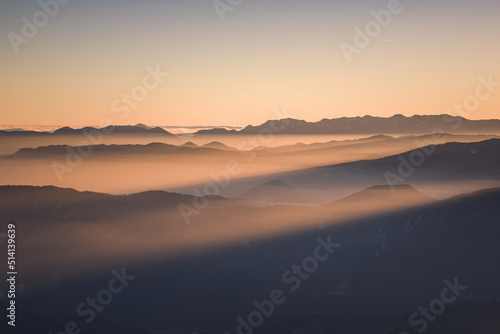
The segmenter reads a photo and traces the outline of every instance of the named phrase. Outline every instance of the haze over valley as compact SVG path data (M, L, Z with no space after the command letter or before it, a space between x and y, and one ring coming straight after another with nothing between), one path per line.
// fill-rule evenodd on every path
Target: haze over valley
M112 0L101 1L21 0L0 2L0 56L2 64L0 126L0 334L500 334L500 86L499 1L479 0L405 1L401 0L307 1L274 0L148 1Z

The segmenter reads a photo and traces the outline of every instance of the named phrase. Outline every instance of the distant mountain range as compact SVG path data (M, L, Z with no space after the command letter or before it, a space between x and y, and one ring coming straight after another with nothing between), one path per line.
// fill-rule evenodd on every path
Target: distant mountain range
M230 150L232 149L223 144L214 142L205 145L199 146L193 143L186 143L180 146L163 143L156 142L145 145L136 144L116 145L107 145L101 144L92 146L92 152L95 153L118 154L151 154L186 153L205 153ZM68 153L67 148L72 148L74 151L83 147L78 146L60 145L50 145L33 148L23 148L18 150L14 155L14 157L21 158L28 158L41 157L49 155L65 155Z
M387 184L389 180L396 182L410 180L413 185L419 182L446 182L472 180L500 180L500 139L491 139L474 143L460 143L452 142L433 146L429 146L382 158L369 160L364 160L346 163L311 168L289 172L269 175L269 180L278 178L292 185L306 187L330 187L339 189L344 185L351 186L355 184L359 187L367 187L374 184ZM423 152L432 152L429 156Z
M491 139L500 139L500 137L493 135L463 135L443 134L443 139L436 139L431 135L394 137L382 135L375 135L370 137L352 140L335 141L307 144L299 143L291 145L272 147L259 146L253 149L261 154L266 154L270 156L296 156L301 153L310 157L329 152L336 155L344 149L350 149L356 146L361 157L366 152L378 148L377 153L381 153L382 149L392 153L417 146L420 143L436 142L436 144L445 144L449 142L480 142ZM146 144L108 144L92 145L92 152L128 154L154 154L177 153L201 153L216 152L223 153L238 152L237 148L228 146L218 141L213 141L202 145L198 145L192 142L176 145L159 142L153 142ZM74 150L85 149L85 147L69 145L48 145L34 148L20 148L13 154L17 157L36 157L47 155L61 154L66 155L68 146Z
M500 185L500 139L496 138L473 142L450 142L402 151L397 148L410 147L411 145L401 145L391 137L385 138L375 137L356 141L338 142L305 145L301 144L264 149L260 151L261 157L272 156L279 162L287 161L289 155L298 154L303 151L303 159L313 158L316 150L323 154L338 155L343 154L342 147L336 147L343 144L350 149L368 152L377 148L371 144L379 139L388 144L384 147L394 144L394 150L387 150L387 156L380 158L363 158L343 163L323 164L318 166L246 177L232 180L226 189L225 196L238 197L269 203L308 203L317 198L319 204L339 199L357 190L368 188L375 184L394 184L409 183L420 189L424 188L428 189L442 186L443 190L447 188L446 184L453 183L475 185L469 188L473 190ZM429 137L416 137L410 136L399 140L407 141L415 147L415 140L429 143ZM191 193L192 185L174 189L179 192ZM435 198L443 198L457 194L450 190ZM201 188L205 185L201 183L193 186ZM427 193L432 196L432 192Z
M14 135L12 136L35 135L81 135L87 133L97 133L95 132L106 134L148 134L150 135L155 134L176 137L174 134L172 134L160 127L149 127L140 123L138 125L131 125L117 126L112 125L101 128L91 127L85 127L77 129L74 129L70 127L63 127L56 130L52 133L48 132L28 131L12 131L0 130L0 136L7 136Z
M295 135L328 134L332 135L337 134L426 134L435 132L456 133L477 133L500 134L500 120L495 119L487 120L470 120L459 116L441 115L416 115L409 117L398 114L388 118L371 116L355 117L346 117L331 119L326 119L316 122L311 122L290 118L275 120L269 120L258 126L249 125L240 130L218 127L196 131L195 135L229 135L233 134L246 135L254 135L271 130L275 134L291 134ZM105 133L128 134L156 134L176 136L160 127L149 127L140 123L136 125L108 126L103 128L87 127L76 129L69 127L63 127L52 132L24 131L12 131L0 130L0 136L12 135L16 136L27 135L67 135L80 134L84 131L92 131L99 130Z
M360 117L345 117L333 119L326 119L316 122L310 122L290 118L278 120L270 120L260 125L256 126L249 125L243 129L239 131L220 128L199 131L195 134L207 135L230 134L258 134L264 131L271 131L276 134L292 134L296 135L325 134L420 134L437 132L458 133L500 133L500 120L469 120L463 117L446 115L416 115L409 117L398 114L388 118L368 116Z

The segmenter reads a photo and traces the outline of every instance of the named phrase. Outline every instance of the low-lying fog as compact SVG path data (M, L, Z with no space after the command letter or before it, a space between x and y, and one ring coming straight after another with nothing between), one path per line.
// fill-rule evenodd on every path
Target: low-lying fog
M127 198L107 195L68 193L56 190L7 189L0 193L0 209L5 219L20 222L17 233L23 236L21 242L23 256L19 266L26 278L50 278L61 274L60 280L76 274L72 270L105 266L111 263L155 257L166 257L250 241L259 238L267 238L343 222L432 203L433 199L410 187L400 186L393 192L387 187L376 187L351 195L339 201L318 207L280 206L265 208L255 208L242 201L214 199L203 209L194 214L189 210L197 210L189 198L170 198L170 202L162 202L166 199L159 193L142 194ZM182 211L176 202L185 204Z
M118 151L112 147L96 150L85 156L71 156L63 147L59 153L45 153L0 157L0 185L48 185L115 194L126 194L154 189L201 195L215 194L231 197L243 195L253 187L272 180L287 180L287 186L297 186L306 192L307 200L289 200L276 202L310 204L327 202L376 184L384 184L383 171L375 178L359 182L355 180L308 184L307 177L291 178L284 173L315 167L333 165L367 159L376 159L397 154L423 146L448 142L475 142L494 137L486 135L404 136L397 138L386 136L372 136L347 140L345 136L273 136L272 140L258 141L258 137L227 136L191 138L195 145L174 141L169 144L184 145L183 149L152 153L143 151L141 147L123 147ZM18 138L2 138L2 151L12 153L20 147L35 147L55 143L73 145L81 142L80 136L59 136L34 140L26 136ZM487 179L472 183L464 180L463 185L452 184L444 188L440 185L436 191L432 190L434 182L420 182L419 186L433 196L441 198L491 184L496 186ZM159 137L110 135L104 137L104 144L148 144L152 141L159 141ZM216 192L204 186L215 182L217 186Z

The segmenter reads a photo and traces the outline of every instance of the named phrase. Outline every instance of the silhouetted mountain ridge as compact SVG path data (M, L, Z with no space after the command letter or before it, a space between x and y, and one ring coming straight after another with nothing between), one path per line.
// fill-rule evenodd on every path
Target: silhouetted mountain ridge
M81 134L85 131L90 133L98 131L107 134L113 133L120 134L146 134L150 133L161 134L172 136L175 136L164 129L157 127L151 128L141 123L136 125L112 125L101 128L90 127L86 127L78 129L74 129L70 127L65 127L55 130L53 134L55 135L62 134L70 135L75 134Z
M200 147L195 144L190 142L178 146L156 142L145 145L139 144L126 144L122 145L116 144L107 145L103 144L97 145L91 145L92 151L94 153L119 154L155 154L178 153L185 153L196 152L200 153L219 152L227 151L205 146ZM18 150L14 155L16 157L21 157L25 158L49 155L66 155L70 152L88 152L88 146L51 145L34 148L23 148Z
M410 185L405 184L391 186L387 185L376 185L350 195L334 202L335 203L341 203L376 200L390 201L391 202L403 201L427 203L435 200L419 191Z
M12 131L0 130L0 135L6 136L41 135L45 136L58 135L81 135L87 133L91 135L96 133L108 135L113 134L146 134L163 135L169 137L178 137L160 127L150 127L141 123L134 125L112 125L100 128L87 126L82 128L76 129L66 126L60 128L54 131L53 133L40 131Z
M459 116L441 115L416 115L409 117L398 114L391 117L376 117L367 115L362 117L346 117L331 119L323 119L317 122L311 122L290 118L275 120L269 120L260 125L256 126L249 125L240 131L221 131L221 129L204 130L196 133L198 134L258 134L262 132L271 130L277 134L294 134L298 135L309 134L409 134L418 134L439 132L460 133L500 133L500 120L493 119L489 120L470 120Z
M285 173L276 174L269 177L282 179L286 182L296 185L326 185L356 184L360 186L369 187L375 184L397 184L419 181L472 180L496 180L500 179L500 139L491 139L473 143L458 143L454 142L436 145L432 145L379 159L365 160L311 168Z

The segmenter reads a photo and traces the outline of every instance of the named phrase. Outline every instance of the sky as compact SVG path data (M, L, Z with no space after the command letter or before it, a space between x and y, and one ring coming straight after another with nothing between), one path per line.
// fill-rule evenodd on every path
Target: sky
M380 116L451 113L449 109L474 95L482 77L500 82L500 45L498 41L500 5L499 0L400 0L350 0L176 0L103 0L69 1L57 0L23 1L0 0L0 53L2 77L0 84L0 125L19 124L43 124L76 126L97 125L105 120L115 124L143 124L167 126L224 125L242 126L261 123L276 117L276 110L287 110L289 117L314 121L329 118L371 115ZM489 96L480 100L466 116L472 119L500 118L500 87L495 87ZM364 35L368 26L370 35L355 39L357 26ZM377 12L383 24L376 22L372 11Z

